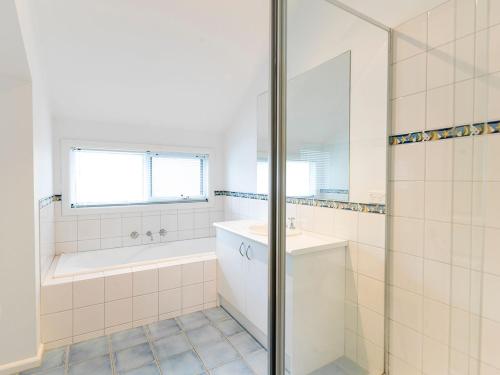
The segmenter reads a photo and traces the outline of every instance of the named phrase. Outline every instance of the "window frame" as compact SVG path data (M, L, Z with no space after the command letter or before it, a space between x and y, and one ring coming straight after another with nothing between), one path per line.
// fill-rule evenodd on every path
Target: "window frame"
M214 192L212 188L215 153L212 148L171 146L159 145L115 143L94 141L62 140L61 146L62 212L63 216L74 215L111 214L115 213L153 211L184 208L208 208L213 207L214 199ZM149 152L160 154L202 154L207 156L205 183L207 195L205 200L157 200L149 202L142 202L126 204L117 204L85 206L72 207L73 175L74 171L72 167L71 156L71 151L76 148L97 150L100 151L116 151L144 153Z

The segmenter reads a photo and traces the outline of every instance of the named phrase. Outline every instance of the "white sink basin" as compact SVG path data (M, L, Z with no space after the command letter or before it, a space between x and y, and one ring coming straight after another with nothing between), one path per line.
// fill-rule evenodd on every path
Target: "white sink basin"
M266 224L255 224L257 225L253 225L249 226L249 231L253 234L255 234L263 236L267 236L268 234L268 225ZM286 231L286 236L294 236L298 235L302 233L302 231L298 229L291 229L287 228Z

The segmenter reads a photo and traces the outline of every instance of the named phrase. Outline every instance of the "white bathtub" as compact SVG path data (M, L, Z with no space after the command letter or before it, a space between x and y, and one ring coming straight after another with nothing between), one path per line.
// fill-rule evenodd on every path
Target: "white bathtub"
M126 268L138 266L178 260L188 260L196 261L196 258L215 254L215 238L203 238L190 240L178 241L166 243L101 250L67 254L63 254L58 258L56 267L52 277L58 278L93 273L122 268Z
M50 270L41 287L41 339L47 349L78 342L89 337L96 337L131 328L217 306L217 302L215 238L204 238L159 244L93 251L62 255L53 262Z

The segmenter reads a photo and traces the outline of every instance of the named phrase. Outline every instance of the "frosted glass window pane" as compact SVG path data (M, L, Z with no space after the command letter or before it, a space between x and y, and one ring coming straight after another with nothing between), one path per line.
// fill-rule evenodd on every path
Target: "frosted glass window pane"
M145 197L144 190L144 159L143 154L106 152L100 151L78 151L74 153L75 161L75 203L79 205L121 203L130 203L143 201Z
M198 197L202 195L201 165L200 159L192 158L154 157L152 160L152 196L159 199L163 198Z

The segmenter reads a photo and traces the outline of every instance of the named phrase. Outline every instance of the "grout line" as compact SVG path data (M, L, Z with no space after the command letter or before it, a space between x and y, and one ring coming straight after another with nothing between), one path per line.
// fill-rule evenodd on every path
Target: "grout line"
M163 371L161 367L161 363L158 356L156 352L156 349L153 343L153 338L150 333L148 325L143 325L142 328L145 335L151 351L154 359L154 363L155 363L158 369L160 374L163 374Z
M116 371L115 357L112 346L111 337L111 335L105 335L108 347L110 363L112 374L118 374L117 369Z
M426 13L426 44L427 48L426 57L425 91L424 118L425 130L428 126L427 122L428 116L428 86L429 64L429 55L428 51L429 37L429 10ZM424 224L425 225L426 212L425 211L427 190L426 186L427 168L427 161L428 157L427 152L427 146L425 146L423 151L424 155L424 173L423 180L424 178L423 189L423 200L424 208L423 212ZM425 320L424 308L423 304L424 302L425 268L425 263L423 260L422 265L422 302L421 321L424 322ZM422 372L424 368L424 340L422 339L420 346L420 350L422 354L421 358L420 368ZM423 249L422 256L425 257L425 242L426 238L425 227L422 235L423 239ZM422 331L418 334L423 336L423 326Z
M201 363L205 372L208 374L210 373L208 368L205 363L202 359L195 346L189 338L183 326L181 321L177 317L173 318L175 319L181 330L181 332L185 337L188 342L191 346L191 349L195 354ZM203 312L201 312L204 318L206 318L210 323L210 321ZM197 327L199 328L194 328L197 329L202 327ZM187 314L185 315L189 315L191 314Z
M68 374L69 370L69 359L70 345L67 345L65 348L65 352L64 373L67 374Z

